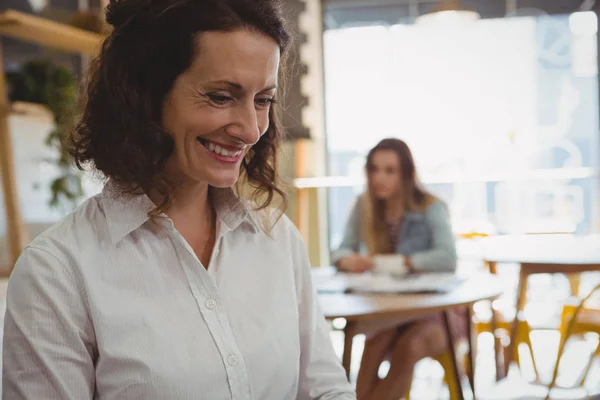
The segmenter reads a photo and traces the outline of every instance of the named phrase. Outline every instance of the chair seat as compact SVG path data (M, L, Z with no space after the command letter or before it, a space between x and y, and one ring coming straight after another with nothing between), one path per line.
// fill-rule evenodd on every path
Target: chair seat
M526 381L520 377L509 377L499 382L495 385L487 390L482 390L480 395L476 396L480 400L545 400L548 390L546 386L538 384L534 384ZM550 399L553 400L583 400L588 399L588 392L583 388L566 389L560 388L553 388Z
M585 308L581 310L574 328L573 334L579 334L591 332L600 334L600 309L596 308ZM570 299L563 308L562 320L560 330L562 336L564 336L566 332L566 327L568 322L574 313L576 308L575 300Z
M597 326L600 330L600 310L590 309L583 309L580 314L577 321L578 324L584 324Z

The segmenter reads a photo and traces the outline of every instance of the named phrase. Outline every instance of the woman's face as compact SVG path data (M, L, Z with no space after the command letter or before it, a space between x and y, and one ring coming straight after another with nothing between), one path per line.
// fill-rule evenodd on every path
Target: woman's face
M397 154L390 150L379 150L373 154L368 174L369 184L375 198L382 200L387 200L399 194L401 189L401 178L400 161Z
M197 52L189 69L178 77L163 106L162 123L164 129L172 135L175 143L174 153L168 163L167 171L172 179L187 184L205 183L217 187L232 187L239 177L240 165L245 155L267 130L269 126L269 111L275 95L280 57L280 51L276 42L266 35L246 30L229 32L204 32L197 37Z

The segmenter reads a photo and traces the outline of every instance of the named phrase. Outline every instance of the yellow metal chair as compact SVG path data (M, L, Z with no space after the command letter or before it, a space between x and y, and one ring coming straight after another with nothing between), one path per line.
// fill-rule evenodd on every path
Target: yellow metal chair
M473 323L476 337L481 333L486 332L493 333L495 341L500 341L504 338L508 337L512 327L512 320L508 319L501 311L496 309L492 305L491 309L494 314L496 323L495 332L492 326L491 316L486 317L476 312ZM538 372L533 353L532 343L530 338L531 328L527 321L519 320L516 341L516 346L514 346L514 354L512 358L520 367L519 344L525 344L530 354L536 379L538 379ZM485 232L472 231L459 234L458 238L470 240L489 237L490 235ZM485 266L491 274L497 274L496 265L491 263L486 262ZM505 353L508 349L504 347L503 349ZM504 359L508 359L505 354ZM497 361L496 366L500 365ZM498 353L495 357L499 357ZM494 346L499 348L501 346Z
M590 359L577 383L577 386L583 386L586 377L592 365L594 358L600 356L600 308L594 307L585 307L580 310L578 318L572 329L571 335L581 335L589 333L596 333L599 337L599 342L593 356ZM560 328L561 342L566 341L569 335L567 335L567 328L574 315L577 310L577 299L573 298L564 306L562 311Z
M592 332L598 332L598 328L600 319L596 311L600 310L586 309L586 304L595 293L600 291L600 285L596 285L591 291L577 306L568 305L563 308L568 310L562 312L565 320L564 333L561 337L557 359L553 374L552 380L549 386L548 394L545 400L550 400L552 388L555 386L558 375L560 361L562 357L567 342L570 337L578 332L585 332L587 327ZM592 362L593 355L590 360L584 373L581 378L580 383L584 382ZM595 355L599 353L600 346L597 347ZM570 306L573 308L568 308Z
M493 332L491 317L487 318L483 318L475 312L475 319L474 323L475 331L477 335L484 332L489 332L493 334L495 341L500 341L504 338L509 338L510 332L512 328L513 319L508 317L492 304L491 309L495 316L496 332ZM539 375L533 352L530 334L532 329L527 321L519 319L517 328L516 343L513 347L514 351L512 359L520 366L519 344L525 344L529 352L531 358L536 381L539 379ZM490 273L497 274L496 263L486 263L486 266ZM506 353L507 348L503 346L504 355L504 359L508 358ZM497 361L496 366L500 365ZM514 318L518 318L516 314ZM499 357L498 353L495 357Z
M584 388L578 387L565 388L556 386L560 363L565 349L567 340L573 335L578 332L582 332L587 325L585 315L585 306L592 294L600 290L600 285L597 285L588 296L585 297L578 305L569 307L563 314L563 324L562 329L564 333L561 337L557 359L554 368L551 382L547 385L533 384L526 382L518 378L514 379L508 378L499 383L485 394L477 397L481 400L494 400L539 399L549 400L558 398L563 399L581 400L589 398L587 392Z
M492 309L496 316L496 332L493 331L491 318L482 318L476 314L474 324L476 336L484 332L489 332L494 334L494 340L501 340L503 336L508 338L512 325L512 321L503 316L500 310ZM531 359L536 379L538 379L538 371L533 352L532 342L530 337L531 329L530 325L524 320L519 320L516 339L516 346L514 346L514 353L512 359L520 366L519 344L525 344L529 352ZM504 352L506 352L508 347L503 347ZM507 358L506 353L503 359Z
M520 368L521 366L519 348L521 344L525 344L530 355L536 381L539 381L539 372L535 361L531 339L531 333L532 329L527 320L519 319L516 338L516 346L513 347L514 351L512 358ZM496 317L496 330L504 332L504 337L508 337L512 328L512 318L508 318L498 310L491 307ZM475 332L478 334L484 332L492 332L491 319L482 319L475 315ZM573 296L579 294L580 278L580 274L568 275L570 289ZM504 356L504 360L508 359L507 355L508 347L503 346ZM495 340L501 340L497 332L493 335ZM496 274L495 268L490 268L490 272Z
M460 398L459 392L457 384L453 378L454 367L450 351L447 351L434 359L441 365L444 371L444 375L443 382L448 385L450 400L459 400ZM457 347L457 351L459 354L459 359L463 360L463 370L469 377L469 372L472 367L470 364L470 357L466 343L460 343ZM408 392L404 397L405 400L410 400L410 387Z

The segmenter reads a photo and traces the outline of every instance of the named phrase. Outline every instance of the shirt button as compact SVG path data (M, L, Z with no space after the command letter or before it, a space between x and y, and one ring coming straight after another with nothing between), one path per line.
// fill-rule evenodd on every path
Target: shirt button
M227 361L229 365L233 366L237 366L238 364L238 358L234 355L232 354L228 356Z
M216 300L212 298L208 298L205 302L205 306L209 309L214 309L216 305Z

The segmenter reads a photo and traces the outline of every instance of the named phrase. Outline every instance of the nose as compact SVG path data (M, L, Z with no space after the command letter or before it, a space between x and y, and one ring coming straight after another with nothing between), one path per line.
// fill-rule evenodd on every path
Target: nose
M379 172L375 172L372 177L373 182L378 185L381 185L385 183L385 176Z
M249 103L250 104L240 103L235 109L233 122L229 127L227 133L247 145L254 145L260 138L261 134L261 130L259 123L258 113L253 102Z

